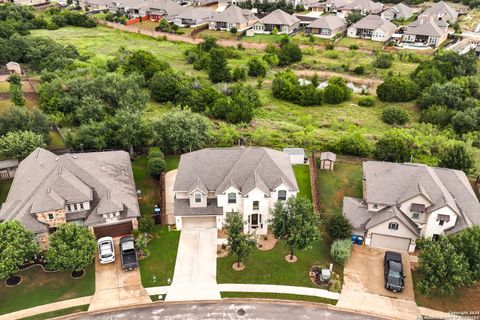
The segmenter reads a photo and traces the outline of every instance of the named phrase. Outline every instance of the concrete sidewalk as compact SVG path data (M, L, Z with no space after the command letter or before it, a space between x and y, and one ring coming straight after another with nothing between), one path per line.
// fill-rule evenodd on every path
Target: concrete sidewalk
M321 289L295 286L277 285L255 284L220 284L218 285L220 292L248 292L271 293L288 294L320 297L335 300L339 300L339 293L337 293Z
M91 300L92 300L93 296L84 297L66 300L61 301L43 305L22 310L7 314L1 315L0 320L13 320L28 317L34 316L40 314L54 311L63 309L77 306L90 304Z

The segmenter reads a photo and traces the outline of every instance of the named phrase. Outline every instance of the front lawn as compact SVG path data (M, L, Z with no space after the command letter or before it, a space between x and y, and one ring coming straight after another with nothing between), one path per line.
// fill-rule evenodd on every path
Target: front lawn
M300 196L307 197L311 202L312 200L311 186L310 179L310 173L309 166L307 165L294 165L293 168L297 182L300 192L299 190L298 196Z
M143 286L148 287L163 286L168 284L167 279L173 280L173 276L180 234L180 231L168 231L168 226L156 226L153 233L154 238L149 244L151 251L151 255L144 259L140 260L140 268Z
M39 320L50 319L62 316L69 315L76 313L87 311L89 307L89 305L80 305L82 306L78 306L66 308L54 311L44 313L35 315L30 317L22 318L22 320Z
M49 303L86 296L94 295L95 289L95 278L94 263L86 268L86 273L83 278L75 280L71 278L69 272L55 272L47 273L38 265L17 273L22 277L22 281L20 285L13 287L8 287L2 282L0 285L0 314L8 313Z
M166 172L177 169L180 160L180 156L178 155L166 155L165 158L167 167Z
M341 213L342 211L343 198L346 196L361 198L362 196L362 166L359 164L350 164L337 162L335 165L334 171L326 171L318 170L318 185L320 202L320 206L322 213Z
M140 210L142 215L148 215L153 214L155 204L161 204L160 200L159 181L151 177L148 173L148 158L144 156L135 159L132 163L132 166L136 188L141 191L141 197L139 201Z
M256 298L264 299L287 300L297 300L336 305L337 301L335 300L320 297L299 295L289 294L265 293L255 292L221 292L221 298Z
M13 179L10 179L6 180L0 180L0 204L3 204L3 201L4 203L6 199L11 185L13 181Z
M295 255L299 258L296 263L288 263L284 258L289 252L287 247L279 243L271 251L262 251L255 249L249 257L245 259L244 263L246 267L245 270L238 272L233 270L232 266L235 261L233 255L217 259L217 283L240 283L267 284L286 285L310 287L316 287L309 279L309 270L311 266L318 264L327 266L331 261L329 254L329 244L322 240L318 240L312 243L311 248L301 251L295 251ZM336 270L335 271L340 272L343 270Z

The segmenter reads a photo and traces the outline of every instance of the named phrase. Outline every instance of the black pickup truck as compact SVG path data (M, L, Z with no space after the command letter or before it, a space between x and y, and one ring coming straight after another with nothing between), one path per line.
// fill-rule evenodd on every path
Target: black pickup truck
M125 271L129 271L138 268L138 262L137 255L134 244L134 237L132 236L125 236L120 239L121 262L122 269Z
M400 292L404 290L404 280L405 276L403 274L402 258L400 253L390 251L386 251L384 258L384 274L385 288L390 290L394 292Z

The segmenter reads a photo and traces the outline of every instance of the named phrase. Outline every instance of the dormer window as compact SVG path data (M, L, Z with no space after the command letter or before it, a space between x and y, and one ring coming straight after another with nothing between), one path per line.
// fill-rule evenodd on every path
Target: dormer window
M201 194L197 193L195 195L195 203L201 203L202 199L200 198L202 198Z
M446 221L448 223L450 220L450 216L448 215L439 214L437 217L437 221L438 221L440 226L443 226Z
M71 212L72 210L71 205L68 205L67 208L68 212Z
M287 194L286 190L279 190L278 193L278 201L285 201L287 196Z
M259 201L253 201L253 208L252 206L253 210L259 210Z
M228 193L228 204L235 204L236 202L236 193Z
M425 212L425 205L421 204L413 203L412 202L411 207L412 218L417 219L420 217L420 214Z
M391 230L398 230L399 224L395 222L390 222L388 226L388 229Z
M378 204L374 203L376 204L373 204L373 208L376 208L374 209L378 208Z

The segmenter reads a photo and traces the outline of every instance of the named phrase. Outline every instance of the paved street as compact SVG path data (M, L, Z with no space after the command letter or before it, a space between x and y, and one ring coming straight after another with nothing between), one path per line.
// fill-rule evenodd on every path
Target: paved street
M305 305L282 303L248 303L248 304L222 302L220 303L175 304L163 304L152 307L119 311L106 314L102 314L91 316L77 317L76 319L108 320L125 319L152 319L173 320L180 319L184 320L197 319L209 319L213 320L218 319L247 319L268 320L272 319L279 320L301 319L306 320L312 319L319 320L375 320L380 318L359 315L333 310L327 309L321 306Z

